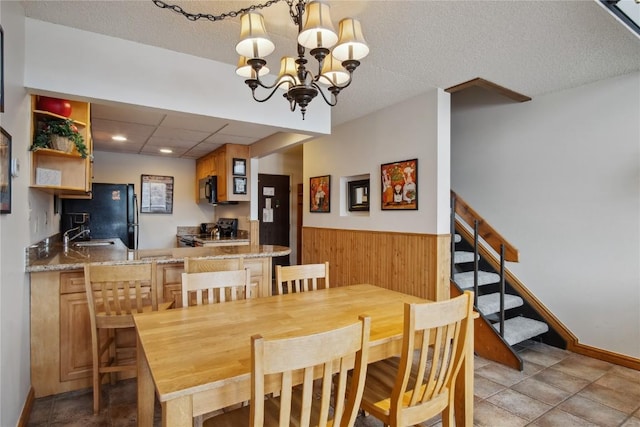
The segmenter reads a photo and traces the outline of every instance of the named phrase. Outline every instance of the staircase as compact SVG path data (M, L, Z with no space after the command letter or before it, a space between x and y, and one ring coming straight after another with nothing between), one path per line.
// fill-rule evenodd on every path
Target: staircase
M550 328L543 315L534 308L538 301L527 301L528 292L519 293L515 287L505 279L506 272L505 261L518 262L519 254L516 248L510 244L452 190L452 231L451 258L452 296L467 290L474 290L476 310L480 313L480 317L476 322L475 353L483 357L522 370L523 362L513 347L528 339L536 339L557 347L566 348L566 342L557 332Z

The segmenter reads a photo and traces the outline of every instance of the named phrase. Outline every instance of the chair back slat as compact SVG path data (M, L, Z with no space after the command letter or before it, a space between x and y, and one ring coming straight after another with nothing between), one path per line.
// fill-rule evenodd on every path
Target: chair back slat
M280 294L298 292L304 292L318 289L323 281L325 289L330 287L329 274L329 262L317 264L307 264L288 266L284 266L276 265L276 293Z
M196 305L201 305L205 303L203 296L206 295L206 304L226 302L228 300L234 300L250 298L251 294L250 289L250 272L249 267L241 270L221 271L215 271L195 273L182 273L182 306L186 307L190 305L190 296L195 294L196 301Z
M267 340L259 335L252 337L252 380L250 425L254 427L262 427L266 420L277 419L280 427L298 425L304 427L312 426L324 427L330 425L338 427L354 426L363 391L368 357L370 317L361 317L358 322L337 329L304 336ZM274 392L278 395L277 414L267 411L271 397L265 398L265 384L270 386L269 393ZM322 382L319 396L314 391L318 381ZM333 398L334 404L333 419L330 419L330 406Z

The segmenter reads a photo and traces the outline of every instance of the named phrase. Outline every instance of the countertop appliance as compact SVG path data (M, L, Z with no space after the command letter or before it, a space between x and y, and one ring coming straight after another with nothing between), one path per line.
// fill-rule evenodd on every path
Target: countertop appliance
M238 233L238 218L219 218L216 224L217 224L220 233L220 237L237 237Z
M217 205L217 176L209 176L199 180L199 203L204 204L208 204Z
M61 234L69 229L78 226L70 219L77 218L76 213L87 213L89 217L88 226L91 238L95 239L112 238L120 238L125 245L131 249L138 249L138 213L137 200L133 184L119 184L93 183L92 188L92 199L62 199L62 211Z

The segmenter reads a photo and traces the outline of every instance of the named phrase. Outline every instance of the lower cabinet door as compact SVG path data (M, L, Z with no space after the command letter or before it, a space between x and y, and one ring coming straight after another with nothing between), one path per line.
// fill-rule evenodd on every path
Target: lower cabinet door
M60 295L60 381L67 381L91 376L92 368L91 332L88 307L86 297L86 293L76 293Z

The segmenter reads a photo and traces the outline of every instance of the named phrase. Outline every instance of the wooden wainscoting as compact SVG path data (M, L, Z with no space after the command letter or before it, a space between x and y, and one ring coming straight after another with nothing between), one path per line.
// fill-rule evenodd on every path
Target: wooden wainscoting
M363 283L373 284L389 289L433 300L449 299L450 261L450 234L438 235L357 230L350 230L304 227L302 234L302 263L315 263L330 261L330 279L332 287Z

